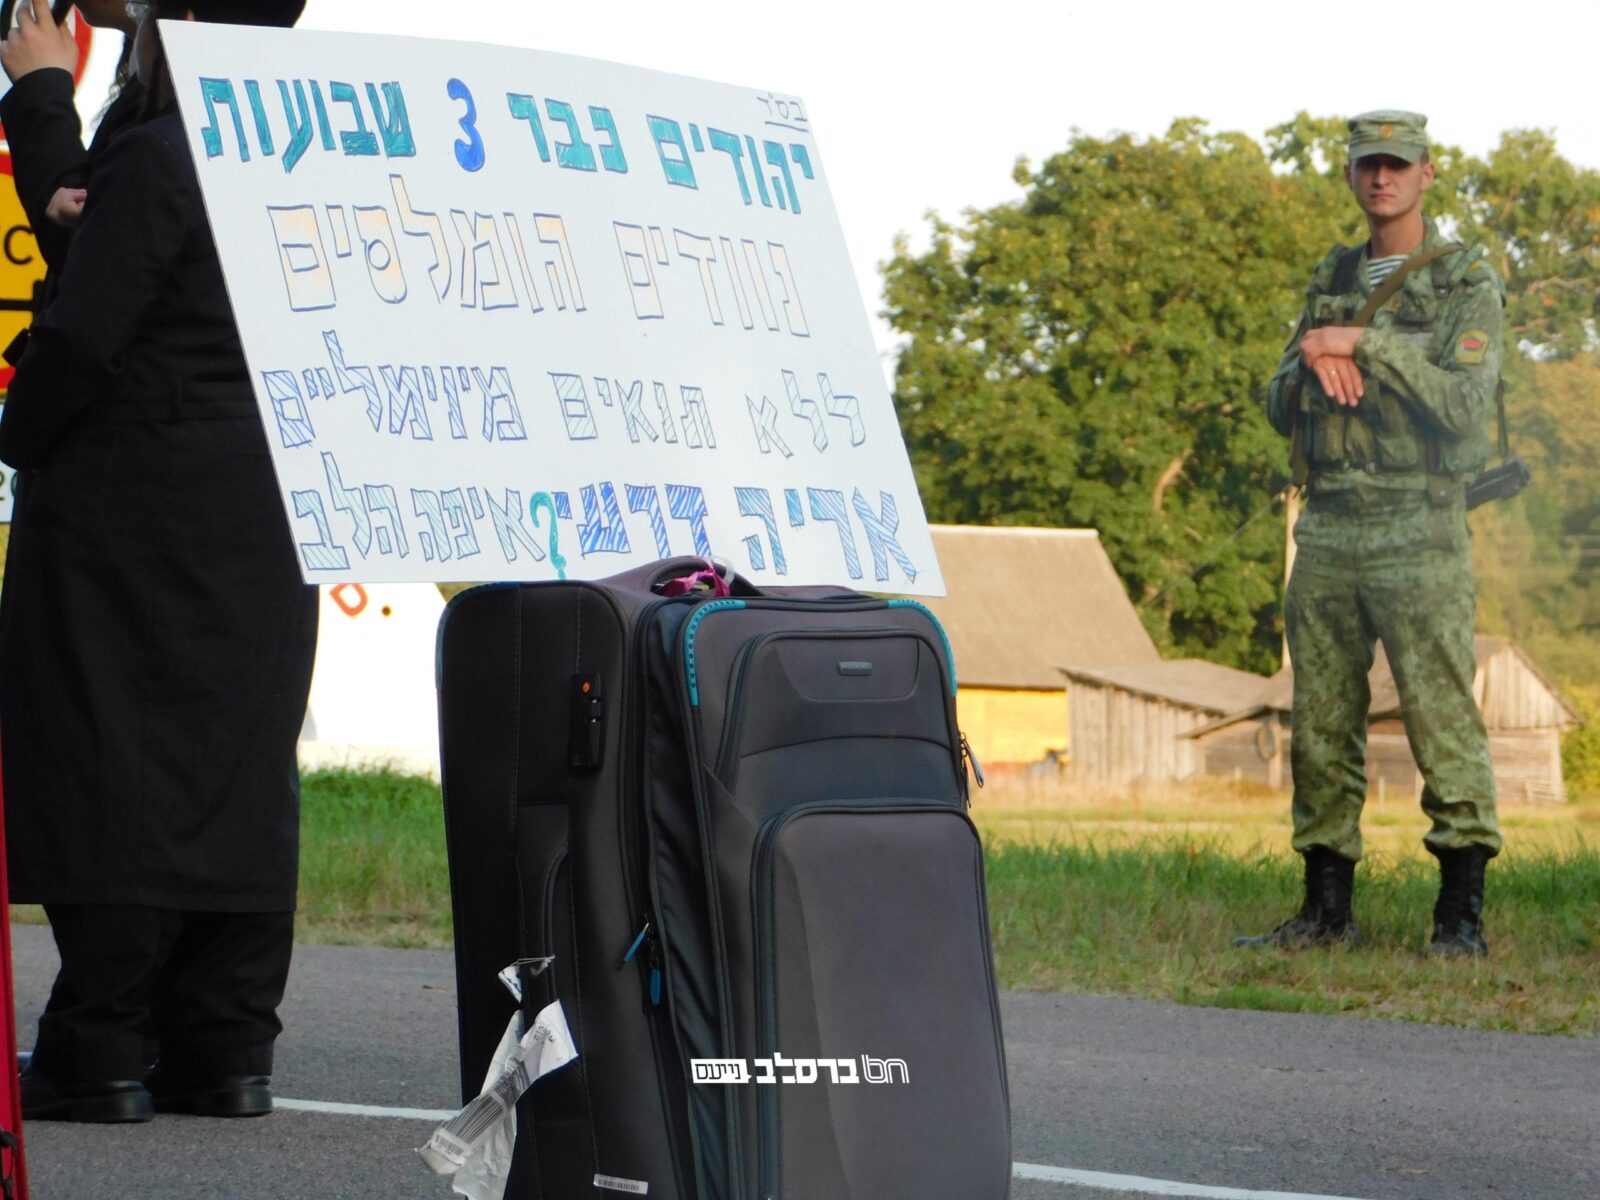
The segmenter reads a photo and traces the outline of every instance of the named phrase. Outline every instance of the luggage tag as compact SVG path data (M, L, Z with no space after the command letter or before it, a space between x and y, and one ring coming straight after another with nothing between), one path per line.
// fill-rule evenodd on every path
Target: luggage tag
M438 1128L417 1152L437 1175L451 1175L452 1192L476 1200L502 1200L508 1180L516 1134L516 1102L537 1080L572 1061L578 1055L559 1000L540 1011L529 1029L523 1031L524 1019L520 1006L513 1014L487 1072L481 1094L465 1106L457 1115Z

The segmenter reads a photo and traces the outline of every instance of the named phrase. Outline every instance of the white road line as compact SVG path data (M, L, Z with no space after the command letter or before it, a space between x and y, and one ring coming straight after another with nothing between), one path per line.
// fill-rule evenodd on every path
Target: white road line
M274 1097L274 1106L279 1109L339 1115L403 1119L439 1123L454 1117L459 1110L443 1110L390 1107Z
M1183 1182L1014 1162L1014 1177L1147 1195L1201 1198L1205 1200L1353 1200L1355 1198L1275 1191L1261 1191L1187 1183Z
M1024 1163L1013 1163L1013 1176L1018 1178L1154 1196L1187 1197L1199 1200L1352 1200L1356 1198L1275 1191L1257 1191ZM275 1104L279 1109L338 1115L400 1119L441 1123L455 1116L458 1110L444 1110L391 1107L276 1097Z

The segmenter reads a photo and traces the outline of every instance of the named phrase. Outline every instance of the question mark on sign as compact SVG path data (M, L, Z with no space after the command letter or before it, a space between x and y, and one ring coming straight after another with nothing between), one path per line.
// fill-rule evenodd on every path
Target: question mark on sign
M541 527L540 514L541 510L548 510L551 529L548 552L558 580L566 580L565 568L567 560L558 550L558 530L556 509L552 498L548 492L539 492L532 495L529 502L530 517L535 530Z

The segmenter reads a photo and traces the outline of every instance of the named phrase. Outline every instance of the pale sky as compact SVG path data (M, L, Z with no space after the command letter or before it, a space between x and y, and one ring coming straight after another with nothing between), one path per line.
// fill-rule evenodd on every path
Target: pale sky
M1089 4L986 0L971 3L815 0L770 5L743 0L682 0L676 5L619 0L598 4L543 4L521 0L310 0L302 27L483 41L605 59L800 96L806 104L869 314L883 306L877 268L902 230L920 241L928 209L950 216L1020 197L1010 175L1018 155L1037 161L1065 146L1072 132L1158 134L1180 115L1257 135L1304 109L1321 116L1389 106L1426 112L1435 139L1485 154L1508 127L1552 128L1564 155L1583 166L1600 167L1600 106L1593 101L1600 8L1593 0L1527 0L1514 6L1471 0L1435 5L1349 0L1335 6L1218 0L1208 5L1163 1ZM92 113L103 99L116 39L104 37L82 88L83 107ZM893 335L875 319L874 337L887 363Z

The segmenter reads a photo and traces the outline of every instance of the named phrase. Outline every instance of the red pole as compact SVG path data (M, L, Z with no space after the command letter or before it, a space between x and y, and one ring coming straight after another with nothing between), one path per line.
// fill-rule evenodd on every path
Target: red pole
M4 1088L0 1093L0 1125L13 1132L18 1145L8 1164L13 1175L16 1200L27 1200L28 1195L19 1076L17 1066L17 1046L9 906L9 888L7 875L3 817L4 813L3 781L0 781L0 1021L4 1026L5 1035L0 1050L5 1055Z

